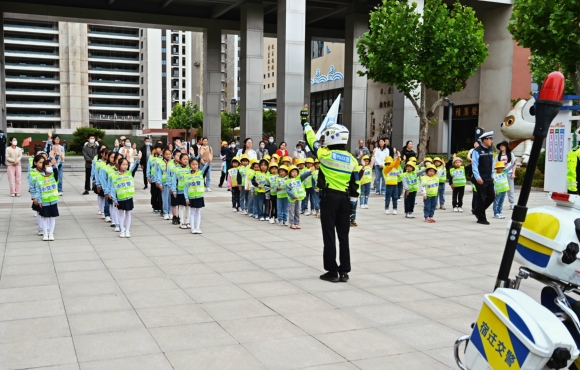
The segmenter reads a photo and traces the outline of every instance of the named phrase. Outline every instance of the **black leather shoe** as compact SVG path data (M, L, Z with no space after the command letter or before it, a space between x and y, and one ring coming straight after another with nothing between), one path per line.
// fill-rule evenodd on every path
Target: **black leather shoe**
M480 219L476 222L479 224L488 225L490 225L489 221L486 220L488 219Z
M146 186L142 189L144 190L148 189L148 186Z
M342 282L347 282L349 280L349 276L348 273L340 273L339 281Z
M86 190L81 194L83 195L87 195L90 193Z
M323 280L335 283L340 281L337 273L335 272L328 272L320 276L320 279Z

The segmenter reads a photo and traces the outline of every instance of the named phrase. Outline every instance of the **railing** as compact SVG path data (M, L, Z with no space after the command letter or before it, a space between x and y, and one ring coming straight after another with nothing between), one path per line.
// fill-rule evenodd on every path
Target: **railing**
M139 70L137 69L132 70L128 69L109 68L95 67L89 68L90 71L105 71L120 72L135 73L139 73Z
M4 27L8 27L19 28L27 29L25 28L31 29L46 30L57 31L58 29L54 27L33 26L29 25L21 25L6 23L4 23Z
M87 46L92 47L90 46L101 47L118 48L133 49L138 49L138 46L122 45L109 44L95 43L91 43Z
M53 105L57 106L61 105L59 103L51 102L42 102L24 101L6 101L6 104L13 104L32 105Z
M53 52L36 52L19 50L7 49L6 48L5 53L11 53L26 54L45 55L54 55L54 56L58 55L57 53Z
M89 105L89 109L94 106L95 107L109 107L113 109L118 109L135 108L139 109L139 105L118 105L110 104L94 103L90 103Z
M33 92L44 93L57 93L58 95L59 91L57 90L39 89L33 89L15 88L8 88L5 90L9 92L12 91Z
M113 81L109 80L89 80L89 83L96 83L115 84L126 84L137 85L140 83L137 81L132 82L130 81L123 81L117 80Z
M58 114L9 114L11 113L7 114L7 118L12 117L33 117L37 118L41 117L54 118L60 118L60 114L56 115Z
M119 121L139 121L141 120L139 116L124 116L112 115L94 114L90 114L89 118L95 120Z
M139 93L127 93L109 92L98 92L92 91L94 92L89 92L89 96L94 95L103 95L122 96L139 96Z
M111 32L97 31L93 30L89 30L88 33L89 34L112 35L111 36L131 37L137 38L139 37L138 33L136 34L115 33Z
M58 41L54 40L37 39L31 38L21 38L9 37L5 37L5 40L20 41L36 42L43 43L54 43L58 44Z
M45 80L52 80L56 81L60 79L52 77L36 76L18 76L6 75L5 77L8 79L26 79Z
M41 64L36 64L21 62L17 63L6 63L7 66L29 67L44 68L54 68L58 69L58 66L53 65Z
M116 59L127 60L138 61L139 59L139 57L138 56L134 57L123 57L113 56L115 57L107 56L93 55L89 55L89 58L104 59Z

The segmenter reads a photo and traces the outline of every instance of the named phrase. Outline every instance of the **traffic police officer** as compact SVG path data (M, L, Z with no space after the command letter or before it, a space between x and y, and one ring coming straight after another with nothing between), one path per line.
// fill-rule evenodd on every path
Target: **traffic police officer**
M349 278L348 274L351 270L349 246L350 216L351 212L351 199L356 200L359 195L358 191L360 174L357 172L358 162L345 148L349 138L349 131L345 126L335 123L328 126L324 129L325 143L326 147L322 147L308 121L308 110L306 105L301 112L301 121L307 141L315 156L320 160L320 171L317 185L320 190L320 215L323 237L324 249L323 253L324 269L328 272L320 276L320 279L332 282L346 282ZM339 241L339 253L340 267L336 262L336 234Z
M474 184L477 190L478 200L475 215L477 218L477 223L487 225L491 224L487 220L485 211L493 202L495 198L495 194L493 178L493 156L494 154L492 145L493 141L493 131L482 134L479 138L481 145L474 149L472 156L472 169L473 175L476 180Z

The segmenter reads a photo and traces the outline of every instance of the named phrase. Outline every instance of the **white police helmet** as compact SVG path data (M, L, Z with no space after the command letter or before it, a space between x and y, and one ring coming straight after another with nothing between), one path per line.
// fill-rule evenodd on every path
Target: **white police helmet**
M349 130L345 126L335 123L323 129L322 134L325 136L324 141L325 145L332 145L347 144L349 137Z

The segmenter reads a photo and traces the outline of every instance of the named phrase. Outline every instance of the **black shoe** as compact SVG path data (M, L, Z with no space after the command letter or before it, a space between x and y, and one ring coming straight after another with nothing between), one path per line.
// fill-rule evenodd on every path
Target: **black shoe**
M486 220L488 219L478 219L477 223L480 224L486 225L490 225L489 221Z
M115 224L111 223L110 227L115 227Z
M339 281L342 282L346 282L349 280L349 276L348 273L340 273L340 276Z
M146 186L142 189L144 190L148 189L148 186Z
M335 283L338 282L339 282L338 274L335 272L328 272L320 276L320 279L323 280Z
M85 190L83 194L82 192L82 195L88 195L89 193L89 191Z

